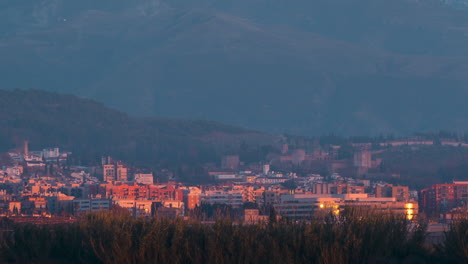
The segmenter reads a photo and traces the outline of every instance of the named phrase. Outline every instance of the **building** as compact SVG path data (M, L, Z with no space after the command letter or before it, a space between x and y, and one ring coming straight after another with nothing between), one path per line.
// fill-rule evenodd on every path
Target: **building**
M190 189L189 193L187 195L187 209L192 210L201 205L201 195L202 193L200 188L196 187L191 187L188 189Z
M183 216L185 211L185 203L181 201L175 200L163 200L161 203L164 207L169 208L173 208L178 209L180 217L181 216Z
M174 219L178 217L184 216L184 205L182 202L176 201L165 201L161 202L157 202L153 203L152 210L152 214L154 217L161 218L165 218Z
M218 204L222 204L229 205L235 208L240 208L243 204L243 198L242 191L240 190L233 190L225 191L215 190L213 191L205 191L201 196L201 203L212 204L210 205Z
M250 202L255 203L255 192L254 187L250 186L235 186L238 188L235 188L242 191L243 202Z
M352 185L345 183L316 183L312 185L312 193L315 194L350 194L365 193L365 187L363 186L358 186Z
M47 201L45 197L39 196L31 196L27 198L27 200L33 203L33 208L38 209L46 209L47 207Z
M114 198L123 199L147 199L148 197L148 189L146 186L123 184L119 184L121 185L111 185L106 188L106 197L111 198L116 199Z
M60 153L59 148L51 148L47 149L43 149L42 153L42 157L47 160L50 159L56 159L60 157Z
M116 166L116 180L119 181L128 181L128 169L123 166L122 164L118 163Z
M17 201L12 201L10 202L9 203L9 211L12 213L16 214L20 214L21 213L22 205L21 207L21 202Z
M280 184L285 182L289 180L290 180L290 178L278 177L258 177L255 179L255 183L258 184L266 185L269 184Z
M148 189L148 199L155 200L172 200L183 201L183 191L180 189L176 189L175 187L170 185L164 186L146 185Z
M375 192L375 196L378 198L392 197L396 199L396 201L403 202L408 202L410 198L410 194L408 186L395 186L391 184L388 184L388 185L376 187Z
M328 208L326 209L334 210L338 209L341 201L341 197L334 197L330 195L299 194L292 194L288 195L281 195L280 202L279 204L275 205L275 209L278 215L289 218L296 219L310 219L318 210Z
M113 204L117 205L121 207L129 210L132 215L137 217L144 216L150 216L152 213L152 206L154 201L148 200L123 199L113 199Z
M467 206L468 202L468 181L455 181L450 184L436 184L429 188L421 190L419 197L420 206L421 210L429 216L439 216L439 214L451 211L454 208Z
M134 177L135 182L139 184L153 184L154 182L154 178L152 173L145 173L147 174L141 173L137 173L139 174L135 174Z
M24 171L24 170L23 166L19 166L18 165L11 167L7 167L5 171L6 174L11 177L14 176L18 177L22 175Z
M468 215L468 207L464 206L466 207L461 207L453 209L448 212L441 213L440 216L440 221L444 223L451 223L454 221L456 221L466 219L466 218Z
M74 211L73 205L73 201L76 197L66 195L59 192L59 193L56 194L52 196L47 196L47 208L52 214L69 213L73 213Z
M74 213L77 214L85 212L93 212L103 210L109 210L111 207L111 203L110 199L77 199L73 200L73 205Z
M349 207L353 207L367 210L371 210L378 213L390 213L400 215L405 215L408 220L413 220L417 216L419 212L419 208L417 202L413 201L398 201L393 197L380 198L372 197L365 198L358 198L354 200L346 200L344 205Z
M281 195L281 199L279 204L274 207L280 216L296 219L307 219L319 212L339 214L342 209L346 207L351 207L374 211L374 212L399 214L406 216L408 220L411 220L417 216L419 212L417 202L400 202L393 198L380 198L370 197L366 194L331 194L327 195L307 194L294 194L290 195Z
M108 182L117 181L128 181L128 170L124 165L119 162L115 162L117 163L103 164L103 180Z
M122 184L118 185L109 185L106 189L106 193L107 197L115 199L138 199L161 200L176 200L183 201L183 193L181 189L176 189L172 186L168 185L168 186L142 185L135 184L131 185L127 184Z
M257 176L253 175L248 175L250 176L245 176L245 182L250 183L255 183L257 178Z
M244 178L235 174L218 174L213 176L214 180L219 181L226 181L241 180Z
M115 181L116 179L116 173L115 166L112 164L106 164L108 165L103 165L103 176L104 174L103 180L108 182Z

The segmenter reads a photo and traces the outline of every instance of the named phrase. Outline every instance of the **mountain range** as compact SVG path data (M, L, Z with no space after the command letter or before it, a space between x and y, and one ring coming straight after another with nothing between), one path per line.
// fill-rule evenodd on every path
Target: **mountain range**
M296 0L133 0L70 1L62 0L0 0L0 89L38 89L72 94L93 99L134 116L214 120L261 131L305 135L332 133L347 135L406 134L444 129L462 131L468 130L468 105L464 102L468 95L468 11L450 6L439 0Z

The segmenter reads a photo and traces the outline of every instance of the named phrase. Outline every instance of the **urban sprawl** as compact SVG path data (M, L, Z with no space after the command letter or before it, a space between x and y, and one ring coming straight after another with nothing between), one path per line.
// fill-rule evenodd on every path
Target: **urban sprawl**
M380 179L376 180L369 171L380 164L381 160L373 158L373 153L363 145L349 160L336 160L336 147L327 152L319 151L308 153L301 149L289 150L287 144L282 146L281 155L272 155L267 163L244 164L237 155L223 156L219 165L211 164L207 170L212 180L211 184L190 186L177 181L170 170L159 172L167 175L169 180L165 183L156 182L153 172L138 169L107 156L102 158L100 166L87 167L70 164L70 152L61 152L58 147L30 152L26 141L22 147L8 153L11 162L10 166L0 166L0 214L17 222L45 223L71 222L84 213L102 210L109 210L116 207L127 209L136 217L198 218L207 222L214 220L218 211L229 210L229 215L245 223L267 221L274 210L275 216L307 221L319 213L339 214L346 207L366 208L382 212L404 215L410 221L416 221L421 212L439 226L467 213L468 195L468 181L457 181L447 184L437 184L422 190L412 190L407 186L392 185ZM286 171L278 172L271 169L273 164L282 164L286 167L307 163L327 163L329 175L309 174L302 175ZM344 177L339 171L351 171L357 177Z

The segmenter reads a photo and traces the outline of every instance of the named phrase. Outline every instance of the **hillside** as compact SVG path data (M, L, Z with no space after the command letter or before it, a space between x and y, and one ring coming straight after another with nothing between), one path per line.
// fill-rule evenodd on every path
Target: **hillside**
M31 142L31 149L37 149L56 146L75 153L73 157L80 162L92 164L98 162L101 155L111 155L133 164L149 167L156 167L164 162L174 163L215 162L219 161L219 156L228 150L238 148L241 143L254 145L273 142L274 137L243 129L208 121L179 120L146 118L136 118L115 110L110 109L88 99L83 99L73 96L34 90L26 91L16 90L12 91L0 90L0 152L4 152L19 145L25 138Z
M391 133L402 134L443 129L468 130L468 107L462 99L468 97L468 11L452 8L438 0L417 1L409 0L319 0L315 1L255 0L139 0L135 1L113 0L98 1L22 0L0 2L0 78L4 89L40 89L74 94L99 101L113 108L135 115L214 120L268 132L315 135L332 132L344 135Z

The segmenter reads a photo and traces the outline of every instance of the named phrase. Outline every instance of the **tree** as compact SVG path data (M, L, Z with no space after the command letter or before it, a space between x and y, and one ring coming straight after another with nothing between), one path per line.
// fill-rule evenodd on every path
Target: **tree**
M297 184L295 183L294 179L292 179L287 181L286 181L283 183L281 185L286 188L290 190L293 190L297 188Z
M273 206L270 206L269 219L269 224L272 225L270 224L275 224L277 221L277 217L275 209Z

